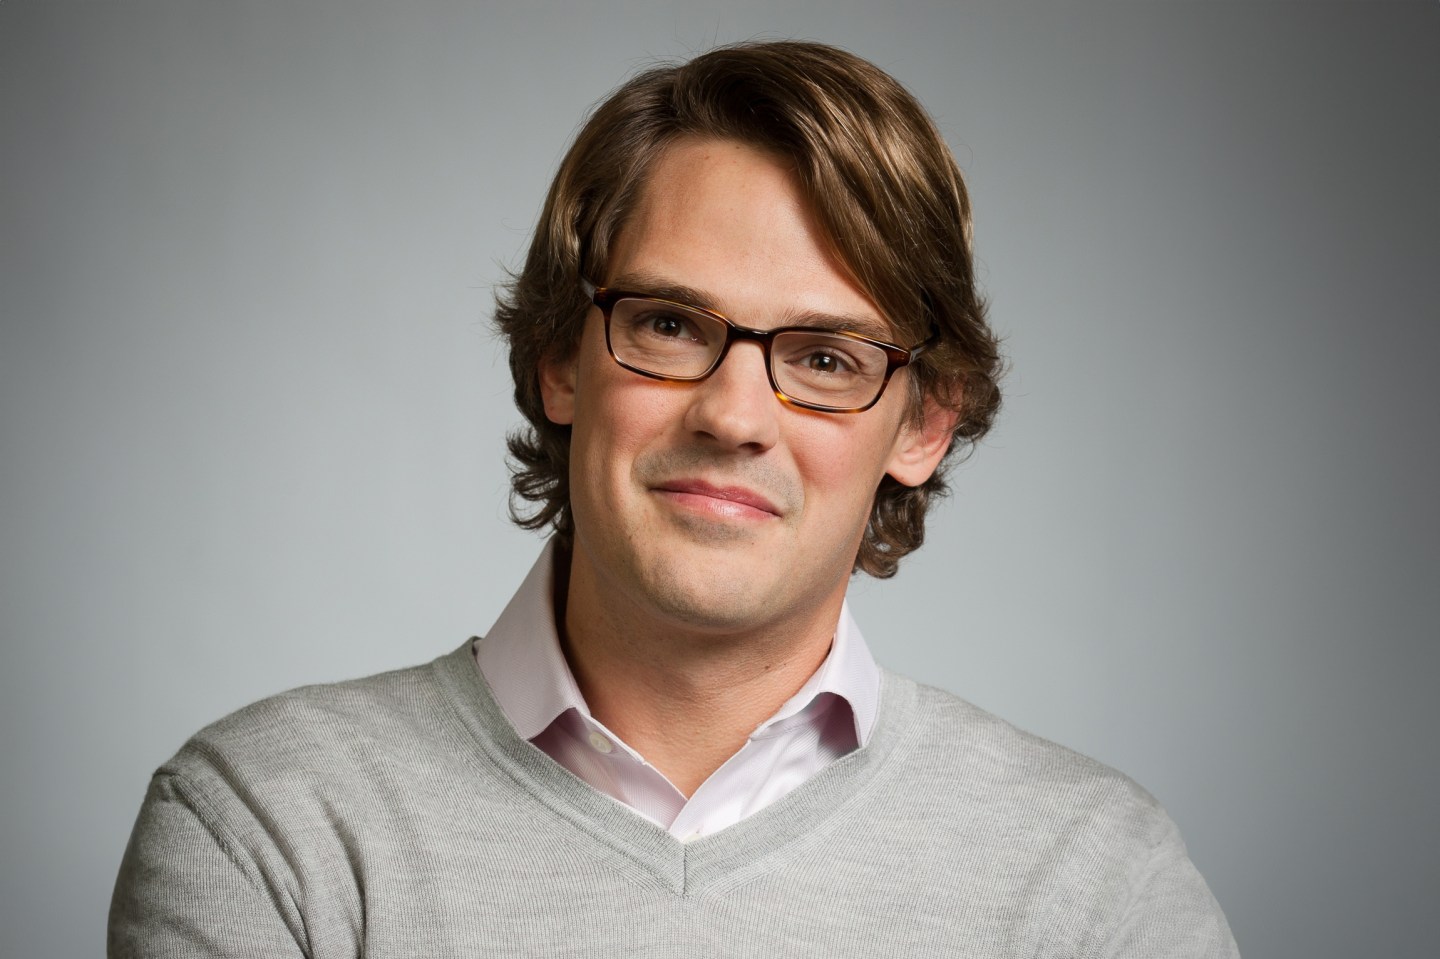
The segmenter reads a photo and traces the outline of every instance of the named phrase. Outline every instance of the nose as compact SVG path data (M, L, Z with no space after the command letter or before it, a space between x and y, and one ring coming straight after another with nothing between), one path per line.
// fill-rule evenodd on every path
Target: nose
M706 379L695 384L684 422L687 429L707 437L724 448L760 452L773 447L778 439L781 404L771 387L762 346L754 342L734 342L716 370Z

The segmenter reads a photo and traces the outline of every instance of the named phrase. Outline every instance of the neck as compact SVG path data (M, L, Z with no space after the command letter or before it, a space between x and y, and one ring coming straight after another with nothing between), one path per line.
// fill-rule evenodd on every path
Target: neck
M584 562L572 565L568 577L557 576L557 623L564 623L560 639L569 665L593 715L642 755L687 797L744 745L755 728L773 715L814 674L829 653L844 594L806 615L785 617L747 629L714 629L652 617L600 585Z

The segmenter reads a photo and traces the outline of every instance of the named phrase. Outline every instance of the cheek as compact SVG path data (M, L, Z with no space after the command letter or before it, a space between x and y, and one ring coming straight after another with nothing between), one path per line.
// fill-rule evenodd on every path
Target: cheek
M861 425L838 418L829 419L793 438L789 445L807 489L807 499L854 504L854 511L868 516L868 508L884 470L885 458L880 455L882 439L868 430L852 428Z
M572 469L583 470L579 481L598 481L602 475L629 474L637 455L656 442L663 430L668 414L656 394L665 392L656 389L649 382L619 369L606 359L608 366L581 368L581 382L583 387L578 398L572 444Z

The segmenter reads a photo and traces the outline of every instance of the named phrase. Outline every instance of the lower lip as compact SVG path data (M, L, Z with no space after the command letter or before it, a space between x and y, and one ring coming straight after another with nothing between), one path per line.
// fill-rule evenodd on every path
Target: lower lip
M703 494L662 489L654 491L666 500L688 511L697 512L721 519L756 522L777 519L776 514L744 503Z

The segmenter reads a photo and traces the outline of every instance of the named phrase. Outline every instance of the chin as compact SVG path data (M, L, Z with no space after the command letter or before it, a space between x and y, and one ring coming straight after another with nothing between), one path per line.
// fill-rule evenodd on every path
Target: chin
M651 582L647 598L649 604L659 616L687 629L705 632L740 632L759 627L783 615L784 604L778 605L763 598L770 593L751 577L721 575L706 575L699 581L681 581L671 577L663 577L657 582Z

